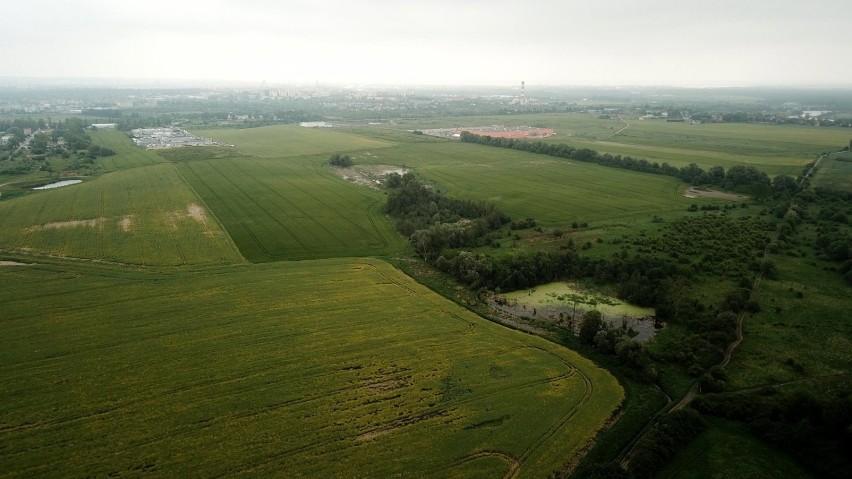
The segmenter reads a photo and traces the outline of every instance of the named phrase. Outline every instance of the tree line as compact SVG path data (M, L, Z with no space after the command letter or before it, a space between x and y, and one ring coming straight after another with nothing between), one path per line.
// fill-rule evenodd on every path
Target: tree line
M781 174L771 180L766 173L762 172L751 166L736 165L726 169L720 166L715 166L706 171L694 163L678 168L667 163L650 162L645 159L619 155L603 154L588 148L576 148L569 145L521 140L478 135L462 131L460 138L462 142L473 143L522 151L634 171L674 177L693 185L708 185L761 197L777 192L795 192L798 184L793 178Z

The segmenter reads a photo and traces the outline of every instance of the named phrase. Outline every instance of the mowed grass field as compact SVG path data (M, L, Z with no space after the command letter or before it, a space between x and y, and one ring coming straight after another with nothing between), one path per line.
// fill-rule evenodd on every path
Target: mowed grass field
M242 258L236 246L197 196L181 178L175 167L153 153L136 148L124 133L114 131L93 133L94 139L115 150L117 155L98 160L108 169L116 170L97 177L84 179L82 183L55 189L31 192L19 197L0 202L0 250L32 255L68 257L144 265L176 265L241 262Z
M469 118L471 117L440 118L399 123L400 128L431 128L494 125L521 126L525 125L552 128L556 130L556 134L544 141L568 144L578 148L590 148L601 152L646 159L681 167L694 162L705 169L716 166L752 165L772 176L779 174L797 176L804 166L824 152L835 151L849 143L849 133L846 129L790 125L773 125L730 123L715 123L693 124L660 120L644 120L628 117L623 121L615 116L605 119L582 113L552 113Z
M379 260L334 259L321 261L221 266L167 273L92 264L0 266L0 291L0 454L3 478L141 476L164 477L544 477L575 457L622 400L623 391L612 376L571 351L535 337L492 324L433 293Z

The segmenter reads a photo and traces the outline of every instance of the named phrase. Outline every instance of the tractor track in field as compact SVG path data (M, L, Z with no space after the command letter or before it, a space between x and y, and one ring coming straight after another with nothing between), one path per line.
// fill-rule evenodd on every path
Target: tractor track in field
M755 386L722 392L721 394L738 394L755 392L763 390L767 388L775 388L798 384L814 382L829 381L848 378L852 377L852 373L835 373L837 374L832 374L782 382L762 385L763 386Z
M463 405L489 398L495 395L501 395L508 391L523 389L564 379L573 376L577 369L572 367L567 373L556 377L542 379L519 384L506 388L500 388L472 397L466 396L461 398L443 402L418 414L397 418L393 421L376 428L363 431L358 436L365 437L369 440L374 437L401 432L408 426L412 426L426 420L447 416L451 410ZM327 445L327 441L321 440L287 450L274 455L259 463L255 463L242 468L238 472L247 471L263 466L283 457L296 453L300 453ZM510 474L503 477L514 477L519 470L520 461L517 468L510 467ZM575 405L574 409L579 410L582 406ZM560 427L565 421L559 420ZM352 390L348 387L343 390ZM324 397L328 394L324 394L320 397Z
M382 277L389 283L386 284L392 284L402 289L407 292L409 296L413 297L418 295L419 293L410 287L386 275L385 272L371 263L357 263L363 266L369 266L376 273ZM475 323L469 321L445 308L439 308L440 311L455 319L464 323L467 327L467 331L471 332L475 331Z
M98 233L98 249L99 249L97 258L102 260L105 256L105 233L102 227ZM100 193L99 198L101 217L105 217L105 191L101 189Z
M308 218L330 237L334 239L340 246L346 247L346 243L330 230L321 222L315 219L315 215L311 215L306 212L294 202L288 198L282 195L268 184L254 176L250 175L246 170L234 162L231 162L233 166L267 190L273 197L279 199L301 214L303 218ZM291 187L305 193L320 204L333 211L313 195L290 183L287 184ZM272 176L276 176L272 172L263 166L257 164L257 159L253 163L266 171ZM283 227L283 224L276 218L271 218L277 223ZM311 250L306 248L306 251L311 252Z
M178 240L175 234L175 229L169 224L165 224L166 228L168 231L169 236L181 260L181 264L184 265L188 264L186 257L181 248ZM154 195L156 198L156 203L161 215L166 219L169 213L167 212L161 195ZM147 182L149 190L156 191L151 180L150 175L144 175Z
M130 186L126 178L124 180L125 187L125 191L130 211L136 211L133 202ZM139 244L140 258L140 264L145 265L145 243L142 239L140 235L137 242ZM138 218L138 219L140 225L140 229L144 232L145 227L142 217Z
M11 202L11 206L8 210L5 216L0 217L0 230L1 230L5 229L5 225L8 220L8 218L12 216L12 214L16 209L19 204L19 202Z
M367 218L370 223L374 233L379 240L379 243L370 243L369 246L379 250L388 247L389 243L387 239L378 228L373 217L373 213L375 209L380 203L380 201L375 201L367 208ZM347 201L347 199L333 189L324 187L323 190L332 194L342 201ZM347 220L365 234L369 234L369 231L356 222L346 217ZM323 176L319 167L314 166L314 170L318 176Z
M625 126L608 137L608 138L612 138L616 136L630 128L630 123L625 120L620 114L617 118L627 125Z
M539 347L535 347L544 353L552 356L579 374L583 381L585 386L585 390L581 399L558 420L549 428L547 432L536 440L518 459L517 467L514 471L510 470L504 478L507 479L517 477L521 467L526 460L543 444L565 426L589 401L594 392L594 386L591 380L584 372L570 364L565 359L550 351L547 351Z
M183 182L194 193L196 197L212 215L222 232L226 234L230 242L243 260L246 260L242 252L236 244L225 226L209 205L201 194L197 190L187 179L177 164L172 163L175 170ZM197 174L191 168L188 163L185 168L210 192L212 196L222 202L221 197L215 194L207 184L203 182ZM216 248L222 262L226 264L227 260L221 248L216 241L211 241ZM234 212L229 205L225 204L225 208L236 218ZM264 251L263 247L257 243L255 238L249 234L252 238L260 250Z
M19 249L30 249L29 246L31 243L32 236L36 229L27 228L26 230L27 232L23 244L20 244ZM34 225L39 224L39 219L46 207L48 200L47 196L46 196L37 212L34 217Z
M193 194L198 201L201 202L206 211L210 213L214 220L219 226L223 232L227 232L219 219L203 198L189 181L188 182L179 167L172 161L171 166L182 182ZM221 262L225 263L226 259L225 255L218 241L216 241L213 230L204 222L203 228L204 226L205 231L218 254Z
M447 470L455 468L478 459L489 457L496 457L507 463L507 475L514 471L518 471L520 468L520 463L516 458L507 453L499 451L486 450L471 454L460 459L453 463Z
M517 458L507 453L499 451L480 451L460 458L446 469L452 468L483 457L496 456L504 460L507 464L507 470L502 479L511 479L517 477L524 463L545 443L561 430L590 400L594 392L593 383L587 375L560 356L540 347L532 346L530 347L553 357L570 369L570 373L547 380L504 389L504 391L518 389L560 380L576 375L582 379L585 387L582 397L568 410L552 423L545 433L535 439L531 445Z
M315 201L329 211L335 212L336 216L342 219L351 225L356 230L368 236L369 231L360 224L347 216L341 214L334 208L330 206L319 197L292 182L287 182L290 187L303 193L311 197ZM304 215L312 217L296 206L293 202L279 194L267 184L263 183L267 188L279 197L293 206ZM343 201L347 200L333 190L323 186L317 182L316 187L329 195L334 195ZM272 176L274 176L273 172L259 161L262 161L255 158L252 162L260 168L264 170ZM327 233L332 234L323 224L317 222ZM341 240L334 236L344 246L348 246ZM384 240L384 238L376 231L377 235ZM318 172L318 177L323 177Z
M68 222L74 221L74 210L77 199L79 193L79 189L75 188L71 194L71 199L68 204L68 212L66 217ZM65 230L63 237L63 241L59 246L60 249L63 245L67 246L70 242L69 241L71 234L71 229L69 228Z
M275 223L279 225L301 248L307 252L313 251L304 242L301 238L297 236L294 232L275 216L271 214L267 208L263 206L252 196L248 194L236 183L229 177L221 172L214 164L208 164L209 167L217 173L224 179L237 191L259 210L263 212L267 218L271 219ZM263 248L265 253L272 259L276 256L271 254L269 251ZM253 231L252 236L257 238Z
M389 245L387 238L381 232L375 222L373 215L374 209L379 205L378 201L371 204L367 209L367 218L376 235L379 239L379 243L369 243L367 245L379 250L387 248Z

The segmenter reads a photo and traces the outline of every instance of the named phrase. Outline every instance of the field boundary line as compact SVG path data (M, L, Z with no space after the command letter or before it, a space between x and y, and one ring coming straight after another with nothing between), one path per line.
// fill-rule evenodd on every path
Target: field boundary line
M204 185L210 192L211 196L218 200L222 203L226 210L231 213L235 224L238 224L246 233L257 248L261 255L272 260L273 258L263 245L259 241L255 234L245 223L229 203L224 201L219 193L205 182L201 178L190 165L188 161L186 164L187 169L197 178L200 184ZM242 253L238 248L241 256L249 262ZM210 167L209 163L204 164ZM223 229L227 234L227 229ZM217 171L217 173L222 174Z
M229 177L221 172L221 170L211 163L209 167L217 173L237 191L243 196L259 210L263 212L267 217L277 224L293 238L293 240L307 252L312 251L293 231L281 222L278 218L271 214L267 208L263 206L252 196L248 194L236 183ZM250 231L251 235L261 247L266 255L272 259L279 255L273 255L261 244L254 231ZM239 221L246 227L247 231L250 230L243 221Z
M255 181L274 196L282 200L304 216L308 218L328 235L334 238L339 245L345 248L347 245L345 241L341 239L333 232L326 227L326 225L319 221L312 215L308 214L292 200L281 194L261 179L254 176L249 176ZM313 200L322 205L331 211L335 210L331 208L310 192L307 192L296 185L290 184L291 187L309 195ZM256 158L253 163L264 170L272 176L274 176L272 172L263 165L258 165ZM234 162L233 165L249 177L246 170ZM281 222L275 219L275 221L283 226ZM347 218L343 218L350 222L352 221Z
M165 225L169 236L177 251L178 255L182 261L181 265L186 265L187 263L186 257L181 248L180 243L176 236L174 229L168 223L167 212L161 195L154 195L156 199L156 204L166 224ZM149 190L154 191L153 183L149 174L143 175L148 185Z
M203 198L189 181L185 177L180 169L174 162L169 162L180 179L193 194L199 202L203 205L207 212L211 215L221 231L227 236L228 240L227 242L238 255L245 261L247 261L240 250L233 241L233 239L218 217ZM211 240L211 241L219 254L220 259L223 263L227 262L224 254L217 240ZM205 225L207 231L212 233L209 228Z

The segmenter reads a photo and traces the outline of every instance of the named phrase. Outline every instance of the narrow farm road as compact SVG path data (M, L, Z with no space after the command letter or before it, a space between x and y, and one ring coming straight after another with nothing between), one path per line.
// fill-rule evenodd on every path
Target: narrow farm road
M722 367L727 366L735 349L740 345L743 340L743 334L742 329L746 311L741 311L737 317L736 328L736 339L729 344L721 361L717 366ZM700 392L700 381L695 381L685 395L664 414L669 414L682 409L691 403ZM631 443L621 462L622 467L627 468L635 450L636 446L649 430L651 425L655 421L657 416L649 423ZM756 300L764 271L760 270L756 275L749 297L750 302ZM769 252L768 247L764 251L763 258L765 262L769 257Z
M611 135L610 134L610 138L611 138L618 135L629 128L631 126L629 122L625 120L622 116L618 116L618 119L622 121L627 126L625 126Z
M743 323L746 312L738 314L736 326L736 339L729 344L722 359L718 366L723 367L728 365L734 351L743 341ZM651 425L665 409L656 415L631 442L623 456L621 462L622 467L627 468L637 445L649 430ZM682 409L691 403L700 392L700 381L695 381L685 395L675 405L668 409L667 414ZM838 152L822 154L803 176L799 183L799 189L803 186L806 179L810 178L815 172L823 159ZM756 300L763 275L762 269L756 275L749 297L750 302ZM847 374L831 375L819 378L811 378L772 385L770 386L778 386L821 379L842 377ZM795 204L795 195L790 201L787 211L791 211ZM764 252L763 259L765 263L769 258L768 245ZM745 389L736 392L746 392L760 389L768 386L762 386L751 389Z

